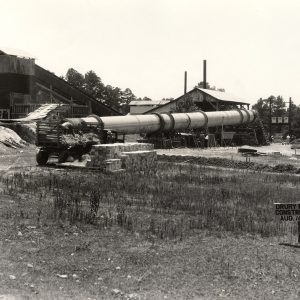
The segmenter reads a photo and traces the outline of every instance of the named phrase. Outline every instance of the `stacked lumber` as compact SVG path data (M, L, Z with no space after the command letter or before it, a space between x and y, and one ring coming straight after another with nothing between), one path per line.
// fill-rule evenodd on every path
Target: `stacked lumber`
M37 132L38 132L36 141L37 145L56 145L60 143L60 133L57 124L57 122L38 122L37 125Z
M105 170L109 172L112 172L117 171L122 169L122 163L121 159L109 159L105 161Z
M154 148L153 144L139 143L115 143L113 144L102 144L94 145L92 148L91 152L91 156L95 156L95 159L98 160L108 159L119 158L122 152L142 151L153 150Z
M157 155L156 151L152 150L147 150L149 151L141 151L123 152L121 156L122 161L122 165L126 170L135 172L136 171L144 171L155 170L157 166Z
M152 144L140 143L116 143L114 144L107 144L93 145L90 154L90 160L87 160L86 167L102 169L108 171L116 171L122 169L133 171L147 171L156 168L157 157Z
M53 103L51 104L45 104L41 106L32 112L31 112L24 118L18 120L27 121L34 121L42 119L44 119L55 110L61 106L60 104Z

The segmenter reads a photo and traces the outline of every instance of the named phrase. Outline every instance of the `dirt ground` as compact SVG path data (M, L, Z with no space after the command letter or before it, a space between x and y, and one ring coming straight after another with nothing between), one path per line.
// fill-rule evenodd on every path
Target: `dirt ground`
M19 149L10 149L5 151L5 153L0 153L0 172L4 173L3 172L11 170L12 171L14 170L19 171L23 169L24 168L35 168L36 166L35 153L36 155L36 147L34 146L30 146L25 148Z
M18 199L0 193L0 209L1 213L0 232L0 299L14 300L21 299L222 299L300 299L300 248L281 245L282 238L275 237L265 238L246 234L236 235L226 232L212 232L205 230L200 230L193 235L182 240L161 240L132 233L116 227L106 230L100 230L90 225L71 226L67 224L56 224L39 227L34 219L26 219L10 218L9 213L17 209ZM0 171L2 175L25 171L34 173L37 169L35 161L35 148L31 148L0 155ZM215 149L184 149L158 150L158 153L182 155L196 155L210 157L223 157L244 160L237 152L237 148L217 148ZM267 147L259 147L257 151L264 152L280 151L284 157L268 157L270 163L278 164L283 160L299 164L290 158L293 152L288 145L275 145ZM266 156L252 159L266 160ZM62 172L54 168L52 172Z
M266 155L250 157L250 161L255 163L268 164L272 166L280 164L292 164L299 168L300 166L300 158L298 159L292 156L295 152L295 150L291 149L291 145L283 145L278 143L274 143L269 146L251 147L257 149L258 152L266 154ZM214 148L207 148L203 149L199 148L186 148L164 149L158 149L157 154L173 155L192 156L213 157L217 157L241 161L246 161L246 157L245 157L240 153L238 153L238 147L218 147ZM300 148L296 153L300 155ZM280 156L279 154L273 152L280 152Z

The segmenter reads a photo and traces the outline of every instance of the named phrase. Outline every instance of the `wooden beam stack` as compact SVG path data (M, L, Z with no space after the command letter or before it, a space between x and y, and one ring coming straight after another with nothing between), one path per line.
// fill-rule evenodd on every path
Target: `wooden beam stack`
M146 151L141 151L123 152L121 156L123 168L129 171L134 171L132 172L141 171L146 171L155 170L157 166L157 155L156 151L152 150L148 150Z
M90 154L90 160L87 161L86 167L102 169L108 171L116 171L121 169L125 169L131 171L147 171L154 170L157 165L157 158L156 151L154 151L154 147L152 144L140 143L117 143L113 144L107 144L93 145Z

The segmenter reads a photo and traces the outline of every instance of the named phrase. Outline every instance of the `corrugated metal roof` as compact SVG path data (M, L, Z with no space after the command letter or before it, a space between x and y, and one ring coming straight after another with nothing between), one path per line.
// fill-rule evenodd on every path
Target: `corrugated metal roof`
M242 103L240 102L247 104L246 100L229 93L225 92L218 91L214 90L198 88L197 89L219 100L228 101L237 102Z
M150 106L159 105L163 105L170 102L170 101L163 100L155 101L154 100L148 101L142 101L136 100L138 101L132 101L128 104L131 106Z
M25 51L20 49L6 48L8 47L1 47L0 52L1 55L11 55L20 57L33 58L34 56L28 52Z
M222 92L213 90L197 88L195 88L191 90L186 94L190 94L196 90L201 91L199 92L205 93L216 99L221 102L222 100L226 104L236 104L246 105L250 104L243 99L234 95L230 94L226 92ZM158 107L156 107L152 108L142 114L146 114L154 112L158 109L159 109L163 106L167 106L177 102L185 96L183 95L173 100Z

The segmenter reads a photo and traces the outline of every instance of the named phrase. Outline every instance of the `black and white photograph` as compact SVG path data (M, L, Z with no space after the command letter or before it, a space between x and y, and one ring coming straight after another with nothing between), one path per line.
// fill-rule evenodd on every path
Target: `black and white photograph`
M0 0L0 300L96 300L100 299L139 300L209 300L220 299L247 300L300 299L300 0Z

